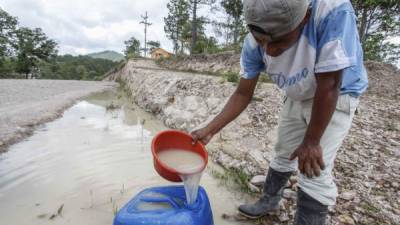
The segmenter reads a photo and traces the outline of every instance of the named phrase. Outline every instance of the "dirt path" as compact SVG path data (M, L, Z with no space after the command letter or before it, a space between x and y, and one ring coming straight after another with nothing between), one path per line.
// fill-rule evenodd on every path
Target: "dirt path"
M35 126L48 121L55 119L68 107L72 105L76 100L95 92L100 92L108 89L117 87L117 84L113 82L74 81L51 80L0 80L0 152L5 151L8 145L12 144L22 139L33 131Z

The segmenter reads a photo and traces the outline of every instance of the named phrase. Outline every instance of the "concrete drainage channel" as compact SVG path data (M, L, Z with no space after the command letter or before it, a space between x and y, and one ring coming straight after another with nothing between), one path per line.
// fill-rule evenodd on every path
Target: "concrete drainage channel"
M114 213L139 191L148 187L172 184L159 177L153 168L150 147L151 139L155 133L166 128L153 116L143 111L135 105L129 104L123 93L114 91L109 91L100 94L96 94L76 104L64 112L62 117L52 122L40 126L31 137L20 143L10 146L9 151L0 155L0 216L2 224L51 224L58 223L107 225L112 224ZM223 214L234 215L241 194L229 190L222 186L219 180L210 175L219 169L214 165L210 165L201 181L201 185L207 190L211 203L214 215L215 225L236 224L233 220L221 218Z

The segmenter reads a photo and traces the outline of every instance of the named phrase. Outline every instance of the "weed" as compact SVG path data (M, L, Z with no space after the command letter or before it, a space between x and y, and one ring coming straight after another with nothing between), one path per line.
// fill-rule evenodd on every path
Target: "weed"
M386 126L388 131L398 131L399 129L398 125L394 122L397 122L393 120L394 121L386 121Z
M123 183L122 185L122 189L121 187L120 193L122 196L125 192L125 188Z
M116 216L118 212L118 209L119 211L118 204L117 206L114 202L113 204L113 212L114 216Z
M234 83L238 83L239 81L240 76L239 75L238 73L230 72L226 72L228 73L223 73L222 75L226 80L226 81Z
M372 204L373 203L364 202L362 204L361 202L361 207L368 212L370 212L375 214L380 212L381 210Z
M41 214L37 216L37 218L42 219L46 218L48 215L44 213L45 214Z
M272 81L269 76L268 74L262 73L261 73L259 77L259 82L266 83L272 83Z
M106 110L109 111L115 110L120 108L122 107L118 105L113 102L110 103L110 104L106 106Z
M213 176L220 180L225 185L229 188L234 188L232 189L237 190L245 193L252 194L252 192L249 188L248 185L249 179L250 181L250 176L246 174L243 170L239 169L233 168L232 169L228 169L223 172L223 173L213 170L211 172Z

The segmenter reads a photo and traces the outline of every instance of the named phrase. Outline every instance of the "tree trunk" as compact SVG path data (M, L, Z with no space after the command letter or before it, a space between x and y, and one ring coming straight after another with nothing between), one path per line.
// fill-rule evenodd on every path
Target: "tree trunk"
M366 29L368 17L368 9L364 7L363 6L362 11L361 20L359 32L361 42L363 43L365 41L365 37L367 32Z
M190 54L193 54L195 46L196 46L197 38L197 8L198 0L194 0L193 3L193 10L192 27L192 38L191 43Z
M179 30L178 26L179 26L177 22L176 35L175 39L176 37L176 39L174 43L174 45L175 55L179 54L178 53L179 47L179 35L178 28Z
M226 33L225 38L225 46L228 46L229 44L230 39L229 41L230 31L231 33L230 28L231 19L228 15L227 23L224 25L225 33Z
M234 44L236 47L238 40L239 32L239 28L240 22L236 19L235 18L234 31Z

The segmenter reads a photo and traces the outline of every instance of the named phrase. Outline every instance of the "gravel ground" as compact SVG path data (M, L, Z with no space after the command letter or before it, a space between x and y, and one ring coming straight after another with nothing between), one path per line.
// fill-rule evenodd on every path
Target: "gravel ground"
M61 115L63 111L77 100L90 94L107 90L116 87L117 83L109 82L77 81L47 80L9 80L0 80L0 152L5 151L9 145L15 143L33 132L35 126L54 119Z

